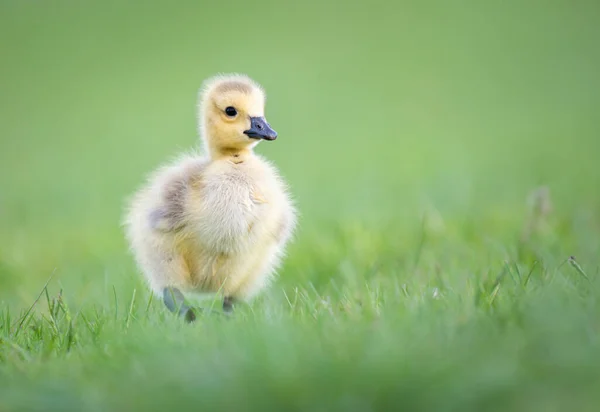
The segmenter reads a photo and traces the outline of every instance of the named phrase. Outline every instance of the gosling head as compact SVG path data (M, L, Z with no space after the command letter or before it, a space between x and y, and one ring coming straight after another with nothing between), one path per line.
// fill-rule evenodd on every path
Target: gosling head
M200 95L199 115L200 133L210 154L214 155L249 150L262 140L271 141L277 139L277 134L270 126L264 117L265 93L259 85L245 75L225 75L215 77L206 81Z

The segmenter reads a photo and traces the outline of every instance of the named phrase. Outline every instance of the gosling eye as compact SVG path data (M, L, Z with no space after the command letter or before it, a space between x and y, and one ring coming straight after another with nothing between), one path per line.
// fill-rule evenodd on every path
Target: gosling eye
M237 111L234 107L230 106L228 107L226 107L225 112L228 117L232 118L236 116L237 115Z

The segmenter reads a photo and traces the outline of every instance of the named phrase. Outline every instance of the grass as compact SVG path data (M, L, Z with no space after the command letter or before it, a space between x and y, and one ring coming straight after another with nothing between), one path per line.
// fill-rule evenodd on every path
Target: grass
M596 411L600 405L600 258L600 180L597 108L600 104L599 7L594 4L512 2L488 6L478 2L374 2L360 5L260 2L202 5L196 2L134 4L113 1L79 4L63 1L42 4L9 0L0 4L0 47L3 51L0 106L0 410L155 410L173 408L209 410L449 410ZM298 232L275 284L255 301L237 308L234 317L202 316L191 327L167 312L148 292L129 255L119 224L125 199L155 166L196 144L194 106L199 82L218 71L245 71L262 83L269 94L267 117L281 138L257 149L275 162L290 184L302 215Z

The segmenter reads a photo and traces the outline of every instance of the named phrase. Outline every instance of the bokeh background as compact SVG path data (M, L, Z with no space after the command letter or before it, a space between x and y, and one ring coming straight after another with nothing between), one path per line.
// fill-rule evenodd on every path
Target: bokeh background
M0 0L0 326L0 407L33 410L147 410L179 406L222 410L286 408L293 398L299 410L328 404L344 410L389 409L390 403L411 410L560 410L597 410L600 362L598 355L598 276L600 243L600 2L594 0L408 1L69 1ZM267 118L280 135L275 143L261 143L257 150L275 163L289 183L301 213L300 227L275 285L230 321L208 318L191 329L175 321L148 293L128 253L120 224L126 199L155 167L200 144L196 131L196 96L203 79L220 72L243 72L260 82L268 92ZM28 318L18 317L30 307L51 275L48 291ZM16 319L28 319L22 331L15 331ZM527 201L537 192L539 211Z
M321 224L354 222L393 231L393 238L414 237L424 210L434 210L450 229L483 219L492 225L492 235L503 238L503 221L522 219L527 193L540 184L549 185L558 208L597 214L599 202L600 108L600 6L594 1L419 2L399 1L349 2L239 2L168 1L39 2L4 0L0 6L0 298L17 304L30 300L52 272L77 296L95 293L98 288L136 278L119 225L125 199L154 167L178 154L196 146L196 92L204 78L219 72L245 72L264 85L268 93L267 117L282 137L273 144L261 144L257 150L275 162L289 182L302 214L299 240L307 245L324 235Z

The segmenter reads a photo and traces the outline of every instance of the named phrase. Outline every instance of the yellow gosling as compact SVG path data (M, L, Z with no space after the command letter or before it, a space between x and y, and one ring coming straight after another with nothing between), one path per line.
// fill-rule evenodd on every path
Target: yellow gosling
M245 75L227 75L210 78L201 89L199 108L199 129L204 145L204 155L187 155L170 165L161 168L152 175L146 185L133 196L125 221L126 234L136 260L154 292L162 296L168 308L179 313L189 321L195 320L195 314L184 302L184 292L219 292L224 296L223 309L229 311L235 300L247 300L263 289L269 282L280 261L296 223L296 212L283 181L271 164L253 152L253 148L262 140L274 141L277 136L264 117L265 93L259 85Z

